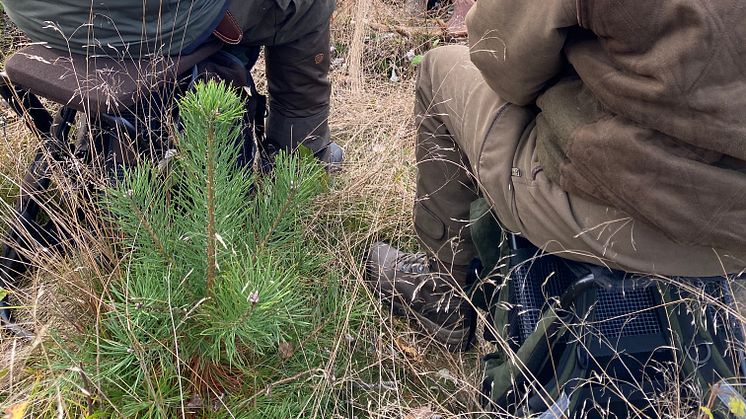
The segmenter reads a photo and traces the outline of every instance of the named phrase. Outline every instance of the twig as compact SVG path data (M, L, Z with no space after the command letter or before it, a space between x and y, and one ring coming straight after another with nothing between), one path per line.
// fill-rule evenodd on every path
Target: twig
M371 29L380 32L385 32L396 33L404 37L409 38L417 36L423 36L436 37L443 36L445 30L441 27L410 27L398 25L389 25L373 22L369 22L368 24Z
M358 92L362 91L364 87L363 78L363 62L364 38L365 32L364 25L369 13L370 1L357 1L356 8L354 17L355 23L348 59L349 67L349 74L351 82L352 90Z
M260 391L256 392L250 397L245 400L244 403L254 403L255 401L261 394L271 390L273 387L281 385L290 383L299 379L306 375L310 375L316 373L320 373L326 376L326 371L320 368L312 369L311 370L303 371L294 375L274 382L270 384L264 389Z

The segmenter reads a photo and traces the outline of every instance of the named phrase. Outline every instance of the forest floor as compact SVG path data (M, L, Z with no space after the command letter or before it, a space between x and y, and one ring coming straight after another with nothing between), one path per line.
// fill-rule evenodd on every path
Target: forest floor
M142 317L163 315L155 310L131 315L128 308L119 313L112 303L122 288L126 256L114 250L117 235L106 228L87 232L88 224L75 226L82 235L68 240L76 245L61 253L41 249L28 256L33 267L15 287L0 288L2 298L9 291L19 325L33 334L31 338L0 332L0 415L13 419L29 417L289 418L381 418L430 419L478 416L480 409L482 358L496 349L481 338L485 315L478 316L475 346L464 352L450 352L406 319L393 317L365 284L365 257L370 246L381 239L407 251L419 250L411 219L417 169L414 153L416 128L413 115L416 69L426 51L447 44L465 44L465 40L447 38L444 30L449 8L413 18L402 0L340 0L332 22L332 108L329 120L333 139L347 151L341 172L328 178L328 187L316 197L302 220L302 238L295 249L319 259L309 272L300 268L310 264L298 258L287 267L302 272L297 291L291 298L304 304L302 321L285 329L270 352L235 343L229 347L244 365L205 365L179 358L179 345L208 338L174 333L155 349L120 345L107 329L113 317L121 317L128 325ZM0 205L2 217L12 223L12 205L26 168L41 143L6 106L0 106ZM699 405L680 400L684 384L673 380L671 392L653 400L662 417L691 417ZM0 62L28 42L4 17L0 21ZM64 188L71 173L61 170L53 180L59 185L45 205L69 212L61 203L76 194ZM265 89L262 61L253 71L261 91ZM105 364L126 372L120 379L101 369ZM171 378L161 366L173 364L178 371ZM99 212L92 210L85 222L95 225ZM169 306L170 314L188 318L191 310L176 312ZM161 354L158 361L142 356L144 352Z
M416 169L414 154L414 81L417 63L428 49L448 43L464 43L443 36L443 22L449 11L444 10L440 17L412 18L404 9L403 2L392 0L355 1L341 0L333 21L333 102L330 123L334 140L347 150L343 171L332 178L330 189L317 200L315 215L308 225L308 235L328 256L327 274L339 290L331 312L337 317L331 339L321 356L334 367L331 376L315 376L316 366L309 363L307 371L288 373L265 388L267 394L283 386L305 386L312 389L305 398L302 417L351 417L432 419L439 417L463 417L479 410L480 358L490 351L489 345L479 343L470 352L450 353L405 320L392 318L364 284L364 257L373 242L383 240L406 249L417 249L411 219ZM78 371L76 362L66 364L55 357L66 338L96 324L96 318L70 317L82 300L73 291L86 268L83 257L69 257L43 259L19 289L13 291L19 318L36 336L31 340L5 335L0 336L0 409L9 415L22 409L31 417L64 417L88 409L89 417L118 416L110 412L90 415L92 396L84 384L77 384L77 392L59 383L60 371ZM0 138L0 161L2 194L9 203L17 191L17 185L38 143L9 110L3 108ZM4 25L5 55L24 44L24 39L10 25ZM258 417L246 408L202 414L206 417ZM257 387L235 399L256 397ZM302 345L290 355L303 359ZM258 64L255 77L261 82L263 72Z

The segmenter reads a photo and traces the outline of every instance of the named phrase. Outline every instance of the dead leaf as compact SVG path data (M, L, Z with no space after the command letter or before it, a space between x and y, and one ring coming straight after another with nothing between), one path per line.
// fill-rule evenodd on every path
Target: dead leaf
M287 360L291 358L294 354L294 347L292 343L288 342L282 342L279 344L278 351L281 359L283 360Z
M428 407L422 407L411 410L407 415L405 415L403 419L442 419L442 416L435 413Z
M408 357L416 362L420 362L423 360L420 352L415 347L411 345L407 342L401 337L397 337L394 341L396 347Z
M459 383L459 380L452 374L450 370L444 368L439 370L436 374L438 378L447 381L457 384Z
M29 404L28 402L22 402L14 405L6 409L4 413L5 413L4 419L23 419L24 416Z
M185 407L185 412L188 417L196 417L197 413L203 408L203 402L202 398L198 393L194 393Z

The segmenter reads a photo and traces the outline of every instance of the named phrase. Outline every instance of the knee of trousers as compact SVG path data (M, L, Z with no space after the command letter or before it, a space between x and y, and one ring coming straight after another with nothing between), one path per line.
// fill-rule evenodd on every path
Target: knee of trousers
M418 88L424 83L433 83L433 78L437 73L437 69L442 68L453 68L455 64L469 60L469 51L468 47L461 45L448 45L435 48L427 52L424 56L422 61L419 66L418 73L417 84Z
M440 246L446 235L446 225L443 220L427 207L423 202L418 200L414 206L414 227L421 241L428 243L437 244L436 248Z
M427 207L424 202L418 201L414 207L414 225L417 237L424 250L444 262L456 265L468 265L476 254L471 238L468 223L454 221L440 216Z

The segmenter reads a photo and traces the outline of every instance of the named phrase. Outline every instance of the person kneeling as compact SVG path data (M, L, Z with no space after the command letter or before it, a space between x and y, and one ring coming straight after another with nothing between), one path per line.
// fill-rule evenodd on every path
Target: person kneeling
M385 243L376 243L368 253L368 284L384 300L400 310L411 310L425 329L441 342L462 347L469 337L467 322L473 310L463 289L469 264L477 256L469 232L470 203L484 195L504 230L518 233L541 249L571 259L636 273L684 276L722 276L746 269L746 110L746 46L739 31L746 16L746 9L733 9L730 1L716 0L703 7L697 2L616 2L479 0L466 17L470 47L450 46L430 50L420 66L416 90L416 157L418 168L414 223L424 254L405 254Z

